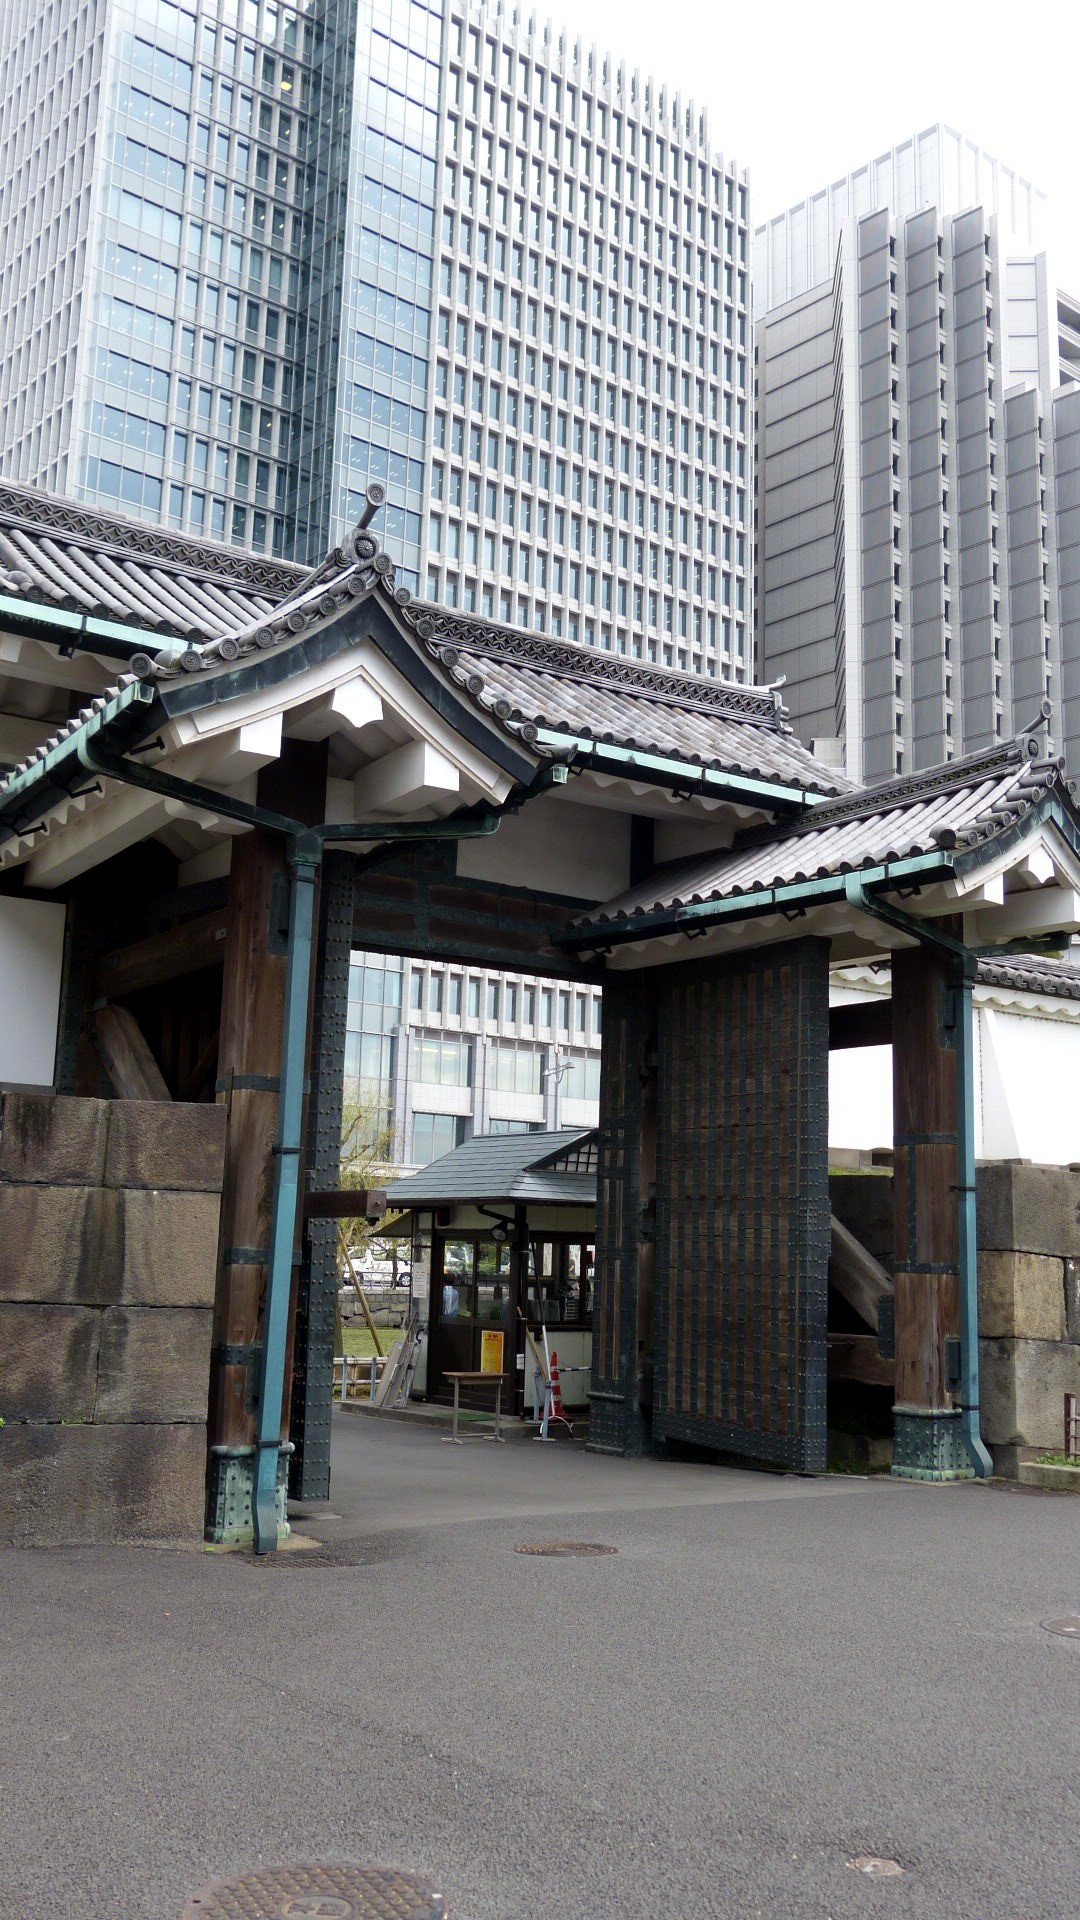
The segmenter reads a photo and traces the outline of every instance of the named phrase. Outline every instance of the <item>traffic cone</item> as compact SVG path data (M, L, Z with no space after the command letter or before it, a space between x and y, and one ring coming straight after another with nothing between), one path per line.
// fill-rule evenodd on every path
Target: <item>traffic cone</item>
M562 1400L557 1354L553 1349L551 1356L550 1370L551 1412L552 1416L567 1423Z

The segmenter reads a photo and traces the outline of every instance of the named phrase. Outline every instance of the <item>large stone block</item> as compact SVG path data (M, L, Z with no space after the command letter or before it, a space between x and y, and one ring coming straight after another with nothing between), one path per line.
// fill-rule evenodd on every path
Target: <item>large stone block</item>
M200 1542L204 1531L206 1435L203 1425L81 1426L9 1426L0 1431L0 1543L29 1546L131 1542Z
M101 1184L104 1173L109 1103L105 1100L12 1092L0 1095L0 1183L25 1182L92 1186Z
M985 1439L993 1445L1033 1446L1042 1449L1060 1449L1062 1443L1064 1393L1080 1393L1080 1348L1066 1344L1019 1339L1015 1340L980 1340L982 1427Z
M110 1102L108 1137L104 1179L107 1186L138 1188L220 1190L222 1180L226 1118L224 1106L145 1101Z
M24 1185L0 1188L0 1298L102 1305L118 1299L123 1268L124 1195L98 1187Z
M210 1309L178 1309L117 1306L103 1310L95 1419L100 1423L133 1422L204 1422L207 1414L212 1317Z
M977 1245L982 1250L1016 1250L1064 1257L1080 1256L1080 1173L1064 1167L1022 1165L1017 1163L992 1163L977 1168Z
M982 1251L978 1256L979 1308L979 1331L982 1338L1060 1341L1066 1337L1065 1265L1063 1259L1029 1253Z
M101 1316L99 1310L62 1305L0 1303L0 1351L3 1355L3 1374L0 1389L0 1414L5 1420L86 1421L94 1415Z
M0 1189L0 1298L105 1305L121 1303L202 1307L213 1304L220 1200L217 1192L134 1190L23 1185Z
M115 1297L125 1303L175 1307L210 1307L214 1303L220 1202L217 1191L170 1191L135 1189L121 1195L123 1220L122 1268Z

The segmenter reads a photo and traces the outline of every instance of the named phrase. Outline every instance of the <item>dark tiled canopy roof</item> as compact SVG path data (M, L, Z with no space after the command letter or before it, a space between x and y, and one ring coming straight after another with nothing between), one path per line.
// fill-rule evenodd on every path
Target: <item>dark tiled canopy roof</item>
M412 599L407 589L395 584L394 565L370 530L357 529L267 618L217 644L134 663L135 670L157 678L178 673L209 672L252 651L289 643L370 592L380 596L480 709L531 745L543 729L634 752L675 759L688 766L688 786L705 769L831 795L852 790L848 778L819 764L788 727L777 690L735 685L615 656L589 645L508 629Z
M576 1128L530 1134L477 1135L421 1170L387 1186L388 1205L395 1210L432 1205L499 1202L557 1205L593 1205L596 1197L596 1131Z
M301 567L195 539L0 481L0 593L147 630L147 636L201 642L218 638L242 624L266 617L306 576Z
M373 599L412 634L424 653L492 724L541 756L560 748L540 735L555 732L579 741L578 756L602 761L606 746L620 754L619 772L632 777L631 756L661 758L685 767L688 793L714 774L762 782L804 793L834 795L853 791L847 776L818 764L786 723L778 691L714 681L617 656L584 644L510 630L413 600L371 531L359 527L310 572L191 541L11 488L0 488L0 565L16 536L2 515L22 516L17 551L35 550L38 573L7 569L8 590L38 596L79 592L83 608L134 621L137 615L117 597L122 582L127 603L152 603L162 644L132 653L129 665L139 679L155 685L212 677L250 656L292 648L361 601ZM221 623L212 631L209 606L196 634L194 603L212 602ZM191 611L192 626L181 635L178 612L168 622L168 609L180 602ZM61 584L54 550L60 543L66 556ZM87 708L49 746L89 716ZM106 557L110 588L101 581Z
M994 838L1026 816L1041 797L1068 789L1059 763L1038 760L1038 739L1028 734L985 754L970 756L923 774L909 775L813 808L792 825L740 833L728 850L658 869L647 881L606 904L582 925L625 920L690 904L712 902L812 880L848 874L934 852L964 853Z
M480 622L463 622L435 607L417 607L413 621L419 635L489 712L506 712L539 730L567 733L601 748L607 744L645 755L669 757L687 763L691 781L696 769L739 773L746 777L828 794L851 790L846 777L817 763L785 723L778 696L771 690L726 684L601 653L591 646L528 634L510 633Z

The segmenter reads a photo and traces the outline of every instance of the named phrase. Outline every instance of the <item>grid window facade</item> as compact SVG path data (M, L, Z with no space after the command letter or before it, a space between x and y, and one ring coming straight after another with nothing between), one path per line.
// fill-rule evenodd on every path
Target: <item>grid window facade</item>
M13 475L201 534L316 562L358 518L370 481L388 489L380 533L412 589L454 608L690 670L750 678L748 229L746 183L712 151L706 121L673 96L535 23L435 0L324 0L318 8L269 0L45 0L11 0L1 58L4 229L14 243L0 272L0 318L16 347L0 380L0 445Z
M15 242L0 273L0 326L17 345L0 388L0 444L12 476L255 550L291 551L300 294L307 248L307 152L311 27L298 10L266 0L221 0L200 10L166 0L101 0L89 7L27 8L8 27L7 51L0 58L5 226ZM50 39L47 28L56 15L70 24ZM42 332L44 306L55 308Z
M440 185L431 404L431 465L423 591L444 605L695 671L749 677L748 247L745 184L711 154L706 128L668 96L568 43L537 32L515 36L487 14L449 20L444 75L445 150Z

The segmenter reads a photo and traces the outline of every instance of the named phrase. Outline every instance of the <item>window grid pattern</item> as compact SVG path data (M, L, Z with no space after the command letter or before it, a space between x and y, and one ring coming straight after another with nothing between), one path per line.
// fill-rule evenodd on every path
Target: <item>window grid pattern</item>
M0 431L19 477L256 550L288 550L298 303L304 250L309 27L293 9L264 0L219 0L201 11L166 0L103 0L76 16L87 38L82 65L93 75L88 94L61 117L53 103L10 135L12 168L56 169L57 149L85 115L90 121L74 167L60 157L59 178L28 202L5 278L12 287L31 279L44 240L30 234L38 220L63 244L66 194L77 211L81 240L61 288L68 302L59 376L65 404L56 461L42 465L53 446L50 374L32 315L16 314L11 333L33 351L35 388L13 404L31 422L25 435L10 405L0 415ZM63 54L63 42L49 47L16 25L0 88L27 93Z
M706 129L657 91L561 42L494 31L487 17L452 21L447 35L445 132L432 384L432 464L425 593L446 605L700 671L747 675L749 441L746 185L711 157Z

